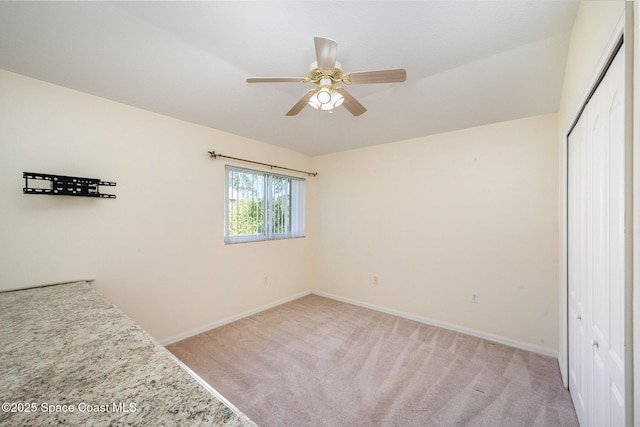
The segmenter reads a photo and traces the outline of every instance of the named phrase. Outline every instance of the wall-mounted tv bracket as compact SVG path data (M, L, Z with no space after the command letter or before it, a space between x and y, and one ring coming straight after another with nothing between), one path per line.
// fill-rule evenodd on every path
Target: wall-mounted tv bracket
M116 186L116 182L109 182L98 179L67 176L27 172L23 172L23 176L25 180L25 186L23 189L23 194L35 194L58 195L109 198L116 198L116 195L100 193L99 186ZM50 181L50 188L28 186L30 180L45 181Z

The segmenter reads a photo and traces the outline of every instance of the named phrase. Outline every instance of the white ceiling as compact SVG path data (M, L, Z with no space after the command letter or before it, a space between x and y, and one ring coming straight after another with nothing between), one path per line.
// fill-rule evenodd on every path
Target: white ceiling
M558 111L568 45L579 0L440 1L332 1L127 2L0 2L0 68L120 102L312 155L328 153ZM326 37L338 41L338 58L345 72L405 67L408 76L405 83L354 85L347 88L369 111L356 118L340 107L332 114L306 107L295 118L284 115L312 86L308 83L282 83L248 84L245 79L254 76L305 77L315 56L313 36Z

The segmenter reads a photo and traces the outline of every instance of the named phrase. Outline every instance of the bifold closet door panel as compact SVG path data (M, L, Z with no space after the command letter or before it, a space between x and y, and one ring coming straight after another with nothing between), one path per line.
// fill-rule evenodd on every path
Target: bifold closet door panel
M625 205L624 112L624 56L621 50L611 64L605 76L588 105L589 142L592 147L592 202L591 217L593 244L592 273L593 277L589 310L590 331L592 347L593 395L591 401L592 413L590 419L593 426L624 425L625 413L625 397L624 325L625 253L624 216Z
M588 388L591 358L577 356L589 353L590 347L588 340L587 321L586 317L588 302L588 266L590 261L589 224L587 215L588 207L589 154L588 150L586 120L580 120L569 136L568 174L568 268L569 272L568 283L568 296L569 356L569 387L578 418L582 426L587 426L589 392Z

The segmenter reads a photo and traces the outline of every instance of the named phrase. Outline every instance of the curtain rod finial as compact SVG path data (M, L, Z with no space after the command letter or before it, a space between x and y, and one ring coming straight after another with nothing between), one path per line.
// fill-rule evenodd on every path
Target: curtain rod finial
M216 151L209 151L210 157L216 158L219 156L214 152Z

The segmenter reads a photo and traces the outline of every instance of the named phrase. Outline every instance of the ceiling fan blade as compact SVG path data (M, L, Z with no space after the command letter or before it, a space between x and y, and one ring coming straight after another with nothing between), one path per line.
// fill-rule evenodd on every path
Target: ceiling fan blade
M251 78L247 78L247 83L261 83L282 82L306 82L308 78L302 77L255 77Z
M294 116L298 114L308 103L309 100L315 91L316 90L311 90L304 95L286 114L286 116Z
M390 69L388 70L369 71L348 73L343 80L349 81L353 84L384 83L397 82L404 82L406 79L406 69Z
M337 55L337 42L332 40L320 37L314 37L317 62L318 68L330 71L334 71Z
M358 116L366 112L366 108L361 104L350 94L343 88L335 88L339 93L343 95L344 99L343 105L353 116Z

